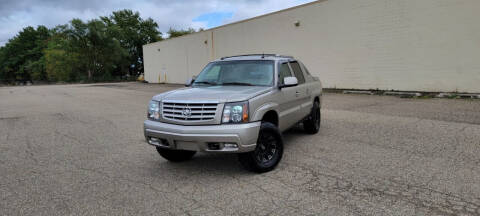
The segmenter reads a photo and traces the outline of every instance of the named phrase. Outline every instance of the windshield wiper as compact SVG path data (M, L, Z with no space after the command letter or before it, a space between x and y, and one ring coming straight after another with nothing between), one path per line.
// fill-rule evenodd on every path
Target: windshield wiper
M246 86L254 86L253 84L240 82L225 82L227 83L222 83L222 85L231 85Z
M197 82L192 83L195 84L202 84L213 85L217 85L217 83L213 82L203 81L199 81Z

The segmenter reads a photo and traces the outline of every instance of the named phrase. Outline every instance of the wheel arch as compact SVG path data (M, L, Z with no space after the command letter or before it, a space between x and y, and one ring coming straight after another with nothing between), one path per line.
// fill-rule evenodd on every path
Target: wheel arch
M278 127L279 125L279 120L278 113L274 110L269 110L264 114L262 118L262 122L269 122L273 124Z
M273 118L274 115L276 119L276 121L275 125L277 125L278 127L279 121L279 113L277 110L278 104L274 103L268 103L266 104L265 104L256 109L252 116L250 120L253 121L263 121L266 116L269 118Z

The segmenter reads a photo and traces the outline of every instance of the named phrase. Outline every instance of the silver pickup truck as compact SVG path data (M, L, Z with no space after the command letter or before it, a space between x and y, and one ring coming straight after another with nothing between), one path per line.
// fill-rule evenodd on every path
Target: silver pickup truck
M301 123L307 133L314 134L319 131L321 118L320 110L322 102L322 85L317 77L313 77L302 63L292 57L270 54L255 54L238 56L224 57L209 63L198 76L188 80L185 88L170 91L154 96L149 103L147 119L144 123L144 134L148 143L156 147L159 154L169 161L178 162L191 159L197 151L217 153L237 153L241 164L249 170L256 172L266 172L274 169L281 159L283 154L283 141L281 132Z

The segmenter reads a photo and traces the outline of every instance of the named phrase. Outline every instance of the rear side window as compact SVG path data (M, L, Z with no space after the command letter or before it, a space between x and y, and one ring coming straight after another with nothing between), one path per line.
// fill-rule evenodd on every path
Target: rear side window
M296 78L297 78L298 82L298 84L300 84L305 83L305 79L302 71L300 66L298 62L294 61L296 62L290 62L290 64L294 73Z
M287 63L283 63L280 65L279 72L279 82L282 84L284 84L284 78L287 77L291 77L292 75L289 67Z
M302 63L302 66L306 73L310 76L312 75L310 73L306 66Z

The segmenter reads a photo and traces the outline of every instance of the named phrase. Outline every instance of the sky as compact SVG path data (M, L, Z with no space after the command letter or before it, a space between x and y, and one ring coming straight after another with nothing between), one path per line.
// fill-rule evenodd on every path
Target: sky
M165 33L171 27L178 29L185 29L191 27L197 29L202 28L206 29L287 8L313 1L314 0L83 0L79 1L61 0L0 0L0 46L3 46L9 39L13 37L23 28L29 26L33 26L44 25L50 28L62 24L66 23L74 18L79 18L85 21L103 16L107 16L113 11L125 9L129 9L139 12L142 18L152 18L158 23L160 32Z

